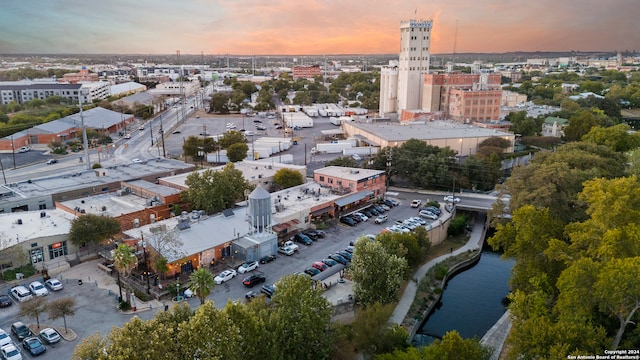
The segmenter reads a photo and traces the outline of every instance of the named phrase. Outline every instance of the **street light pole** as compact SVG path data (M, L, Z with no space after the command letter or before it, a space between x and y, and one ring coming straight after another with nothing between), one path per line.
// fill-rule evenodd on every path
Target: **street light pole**
M81 124L82 130L84 153L85 152L87 170L91 170L91 167L89 155L88 142L84 120L83 112L82 99L83 91L82 93L81 88L78 92L78 97L80 113Z
M13 169L16 169L15 150L15 148L13 139L13 135L11 135L11 145L12 149L13 165Z

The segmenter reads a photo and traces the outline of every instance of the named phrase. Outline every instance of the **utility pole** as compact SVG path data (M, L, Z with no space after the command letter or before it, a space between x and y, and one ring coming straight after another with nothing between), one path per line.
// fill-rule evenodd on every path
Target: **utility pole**
M83 91L82 93L81 88L79 92L78 90L78 97L80 113L81 125L82 129L83 141L84 150L86 159L87 170L91 170L90 158L89 157L88 142L84 120L83 112L82 99Z

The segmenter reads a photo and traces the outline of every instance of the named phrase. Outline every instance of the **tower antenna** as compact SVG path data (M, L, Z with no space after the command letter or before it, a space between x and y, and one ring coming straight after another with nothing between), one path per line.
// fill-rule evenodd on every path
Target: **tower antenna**
M458 27L458 19L456 19L456 24L454 36L453 51L453 58L455 58L457 45L457 41Z

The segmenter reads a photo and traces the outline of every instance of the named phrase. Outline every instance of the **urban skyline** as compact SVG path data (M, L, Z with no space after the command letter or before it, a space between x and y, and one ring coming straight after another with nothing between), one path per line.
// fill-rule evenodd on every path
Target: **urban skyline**
M98 54L171 54L178 50L183 54L294 55L349 54L390 54L399 52L398 29L401 21L411 19L432 19L434 23L431 42L431 53L487 53L519 51L621 51L634 50L640 42L640 25L633 18L640 8L636 0L594 1L590 0L540 1L507 0L434 0L426 4L415 1L388 2L372 0L365 3L358 1L309 0L300 7L299 2L288 0L258 1L188 0L180 2L141 0L134 3L121 0L90 4L76 0L68 0L63 7L60 3L37 0L6 3L0 16L0 54L64 54L75 53Z

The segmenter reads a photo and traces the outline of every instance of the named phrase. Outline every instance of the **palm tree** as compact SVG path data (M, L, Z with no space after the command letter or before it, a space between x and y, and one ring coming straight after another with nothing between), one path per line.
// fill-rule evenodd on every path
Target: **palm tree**
M121 302L122 300L122 290L120 278L121 273L124 276L125 282L132 270L137 264L137 258L134 253L134 249L126 244L119 244L117 248L115 249L113 254L114 266L118 273L118 278L119 294ZM127 294L126 302L130 301Z
M190 275L188 285L200 300L201 305L205 303L205 299L211 292L211 291L215 285L213 275L206 269L201 267Z

